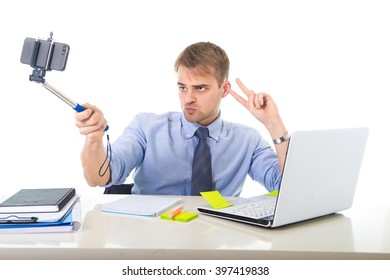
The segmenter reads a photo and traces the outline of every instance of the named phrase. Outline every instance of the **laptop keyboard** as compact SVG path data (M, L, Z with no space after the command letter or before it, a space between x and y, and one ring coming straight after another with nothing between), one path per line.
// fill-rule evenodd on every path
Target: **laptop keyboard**
M225 208L223 212L232 214L251 218L258 219L274 215L274 214L276 199L264 199L266 200L262 200L242 205L237 205L226 208Z

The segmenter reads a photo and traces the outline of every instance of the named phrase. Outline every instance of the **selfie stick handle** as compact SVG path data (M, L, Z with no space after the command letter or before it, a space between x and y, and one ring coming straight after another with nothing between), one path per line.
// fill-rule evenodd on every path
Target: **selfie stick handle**
M63 94L58 90L51 85L45 81L42 84L45 88L67 104L71 107L76 111L79 112L81 112L85 110L85 107L75 102L68 97ZM109 127L107 124L104 131L107 131Z

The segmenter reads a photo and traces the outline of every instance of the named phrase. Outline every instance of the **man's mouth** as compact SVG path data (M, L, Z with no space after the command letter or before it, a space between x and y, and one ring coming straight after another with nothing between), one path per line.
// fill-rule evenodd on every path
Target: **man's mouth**
M185 111L190 114L192 114L197 110L195 108L191 107L185 107Z

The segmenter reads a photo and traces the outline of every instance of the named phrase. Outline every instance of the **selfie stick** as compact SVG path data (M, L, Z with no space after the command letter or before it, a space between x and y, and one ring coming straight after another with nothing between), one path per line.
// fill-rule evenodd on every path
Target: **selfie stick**
M40 48L40 42L35 41L33 46L28 45L26 48L24 44L21 61L26 64L30 64L30 66L34 68L32 73L29 77L29 80L35 82L40 83L48 90L74 109L75 111L80 112L84 111L86 108L80 105L64 95L61 92L45 81L46 71L51 71L51 65L53 53L53 32L50 32L50 36L47 40L50 44L46 59L45 65L37 68L36 62ZM104 131L107 131L109 127L107 125ZM65 66L61 69L64 70Z
M45 81L45 82L42 83L43 87L45 88L56 96L67 104L75 110L75 111L80 112L84 111L86 108L76 102L72 100L68 97L63 94L58 90L51 85ZM107 124L104 131L107 131L109 127Z
M80 112L84 111L86 108L79 104L63 94L58 90L48 83L47 83L43 77L45 76L45 71L41 69L36 69L32 72L34 73L29 77L30 81L35 81L33 82L41 83L46 89L52 93L71 107L75 110L75 111ZM109 128L108 124L103 131L107 131Z

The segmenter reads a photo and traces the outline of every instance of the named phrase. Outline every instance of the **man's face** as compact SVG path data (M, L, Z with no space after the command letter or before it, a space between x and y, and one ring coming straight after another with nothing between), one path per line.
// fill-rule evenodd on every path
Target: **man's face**
M185 117L189 122L198 123L204 126L206 126L213 122L219 115L221 99L227 95L230 85L228 81L225 81L219 88L216 78L209 74L201 74L179 66L178 73L178 83L180 103Z

